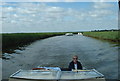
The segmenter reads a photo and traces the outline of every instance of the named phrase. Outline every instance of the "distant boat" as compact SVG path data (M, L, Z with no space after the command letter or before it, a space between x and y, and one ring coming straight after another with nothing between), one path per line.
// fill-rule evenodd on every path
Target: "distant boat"
M82 33L78 33L78 35L82 35Z
M73 33L67 33L64 35L69 36L73 36Z
M88 70L72 70L74 71L64 70L66 69L62 70L61 68L57 67L37 67L39 68L35 68L32 70L20 70L16 72L10 76L9 81L64 81L62 80L67 81L72 81L70 80L74 81L72 80L77 81L75 80L80 81L105 81L104 75L100 73L94 69Z

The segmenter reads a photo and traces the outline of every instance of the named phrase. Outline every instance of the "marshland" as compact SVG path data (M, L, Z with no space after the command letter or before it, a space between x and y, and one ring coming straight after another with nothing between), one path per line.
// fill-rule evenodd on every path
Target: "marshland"
M60 0L62 1L56 0L59 2L52 2L52 0L49 2L45 2L50 0L46 0L42 2L37 2L34 0L26 0L26 2L18 2L22 0L20 0L17 2L11 1L11 2L7 0L0 4L0 8L2 13L2 15L0 19L3 23L0 23L2 27L1 32L2 38L0 41L0 45L3 45L0 49L0 54L1 52L0 58L1 56L0 61L3 65L0 65L0 70L1 68L0 74L1 76L2 75L2 79L7 79L6 81L8 80L9 76L14 73L20 69L23 69L28 70L34 68L38 66L55 66L67 68L69 63L72 59L73 54L74 55L78 55L79 59L79 60L82 64L82 66L88 69L92 69L93 68L95 69L104 75L106 79L112 79L116 81L119 79L118 75L120 72L118 72L118 53L120 46L118 42L120 41L119 32L120 31L90 31L93 30L105 30L118 29L119 20L118 18L120 14L118 12L118 2L105 2L100 0L100 1L96 2L92 0L92 2L77 2L74 0L70 1L66 0ZM71 33L70 31L73 31L74 35L70 36L66 36L65 34L67 31ZM45 33L27 33L28 32L47 32ZM25 33L21 33L21 32L25 32ZM76 33L80 33L79 35ZM75 32L78 31L80 32Z
M43 66L55 66L68 68L68 64L71 60L71 57L76 54L79 56L79 60L80 60L83 66L89 69L94 68L100 72L105 75L105 78L110 79L117 79L118 77L118 52L119 46L117 42L110 42L106 40L96 39L90 37L84 36L85 31L84 33L83 31L83 35L77 35L77 33L76 33L72 36L66 36L64 31L64 33L50 34L49 35L45 33L45 34L22 34L4 34L3 37L3 46L8 43L9 44L8 47L13 46L14 48L14 52L10 52L4 51L3 55L7 53L11 57L8 59L3 59L3 79L8 79L9 76L13 73L20 69L31 69L38 66L38 65ZM25 49L18 49L20 48L24 47L23 48ZM35 39L31 41L30 40L30 39ZM8 65L9 65L9 67L5 67ZM5 38L4 36L6 36L6 40ZM8 37L9 39L7 39L7 35ZM10 40L11 37L12 40ZM22 43L24 41L25 43ZM26 43L27 41L29 42L27 43ZM36 37L37 39L34 38ZM18 45L21 44L23 45Z
M104 40L108 40L114 42L119 42L120 41L120 37L119 34L120 30L114 31L110 30L112 31L98 31L88 32L84 32L83 35L95 38Z

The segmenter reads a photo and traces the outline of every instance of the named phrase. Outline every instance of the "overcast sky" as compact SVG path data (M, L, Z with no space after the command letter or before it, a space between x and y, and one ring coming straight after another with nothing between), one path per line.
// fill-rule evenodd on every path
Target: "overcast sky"
M2 10L2 15L0 15L1 17L0 16L2 23L2 30L3 34L5 32L52 32L71 31L88 31L92 30L111 29L117 29L118 27L118 6L117 2L4 2L0 4L1 5L0 7Z

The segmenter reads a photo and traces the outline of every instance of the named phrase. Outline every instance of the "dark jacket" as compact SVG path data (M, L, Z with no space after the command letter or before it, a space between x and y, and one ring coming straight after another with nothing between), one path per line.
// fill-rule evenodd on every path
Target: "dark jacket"
M70 70L75 69L73 60L72 62L69 63L69 68ZM82 66L80 62L78 60L77 62L77 69L82 69Z

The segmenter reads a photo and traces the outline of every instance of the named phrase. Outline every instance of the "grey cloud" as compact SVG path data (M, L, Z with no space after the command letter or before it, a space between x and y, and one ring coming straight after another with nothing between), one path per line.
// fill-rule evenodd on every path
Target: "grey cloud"
M99 9L104 9L108 8L113 7L113 5L108 3L109 2L95 2L94 4L94 8Z
M90 28L92 29L97 26L101 27L102 28L106 26L112 22L109 20L112 20L111 18L108 19L107 17L109 17L113 16L113 22L114 21L114 17L118 16L114 14L116 14L116 12L112 12L112 11L108 9L108 7L111 8L112 6L110 5L105 3L104 6L105 7L99 7L98 9L97 5L95 8L96 3L92 7L90 11L74 10L76 9L69 8L63 9L65 8L53 6L49 6L43 3L17 3L17 6L15 7L3 7L3 15L2 17L4 18L3 25L3 30L6 31L12 31L10 32L16 31L17 33L17 28L21 30L22 31L30 31L31 28L31 30L42 31L52 31L56 29L56 31L61 30L59 31L72 30L73 27L75 29L73 30L86 29L90 29ZM115 25L117 23L113 23L111 26ZM101 4L99 4L99 6L103 5ZM107 23L103 23L107 21ZM106 7L105 4L107 5ZM104 25L99 25L102 24ZM11 26L11 30L10 28ZM85 27L87 28L84 28Z

